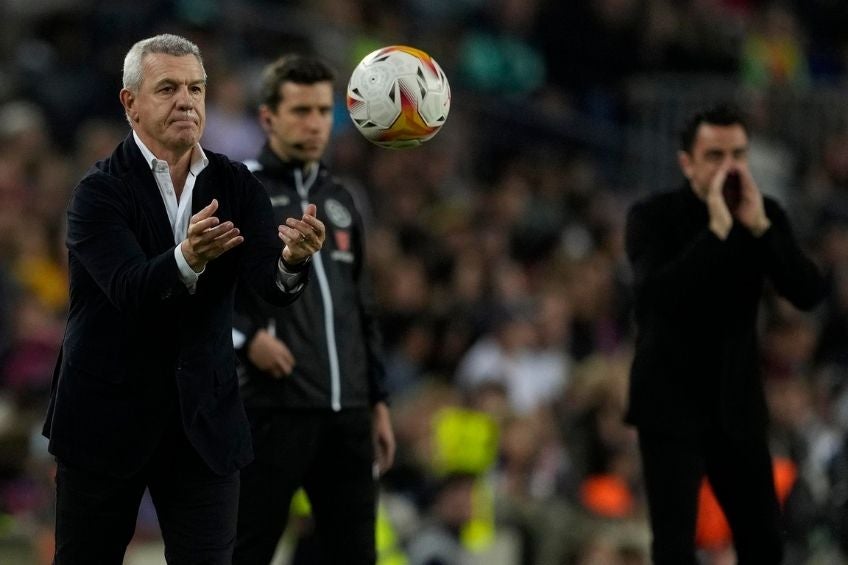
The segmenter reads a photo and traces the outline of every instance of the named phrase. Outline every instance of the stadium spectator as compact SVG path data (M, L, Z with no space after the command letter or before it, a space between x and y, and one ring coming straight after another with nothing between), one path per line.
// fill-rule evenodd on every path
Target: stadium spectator
M451 473L435 480L426 504L427 508L426 516L420 528L408 542L407 551L409 565L469 565L472 561L472 555L468 548L464 546L460 538L462 527L472 518L472 499L475 476L461 473Z

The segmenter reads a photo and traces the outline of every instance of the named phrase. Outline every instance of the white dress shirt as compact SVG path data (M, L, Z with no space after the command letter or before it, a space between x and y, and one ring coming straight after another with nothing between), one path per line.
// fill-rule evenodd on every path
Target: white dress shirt
M194 293L198 279L205 269L197 273L190 267L181 250L181 242L186 238L191 215L193 190L197 177L208 165L209 161L200 145L196 144L192 151L189 171L179 201L173 184L168 163L157 158L145 145L134 130L133 137L145 160L149 164L165 206L174 237L175 244L174 255L181 278L190 293ZM298 292L303 283L303 272L294 273L287 270L281 259L278 260L277 281L278 287L285 292Z

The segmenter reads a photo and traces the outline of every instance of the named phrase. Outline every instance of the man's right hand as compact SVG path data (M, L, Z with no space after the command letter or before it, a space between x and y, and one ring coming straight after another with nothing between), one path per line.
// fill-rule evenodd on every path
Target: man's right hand
M192 217L188 227L186 239L181 242L180 247L186 261L195 272L202 272L208 262L214 259L243 242L244 238L231 221L219 223L219 219L213 215L218 207L218 201L214 198L211 203Z
M248 359L258 368L276 378L281 378L292 373L295 363L295 358L286 344L274 337L267 330L258 330L248 345L247 352Z

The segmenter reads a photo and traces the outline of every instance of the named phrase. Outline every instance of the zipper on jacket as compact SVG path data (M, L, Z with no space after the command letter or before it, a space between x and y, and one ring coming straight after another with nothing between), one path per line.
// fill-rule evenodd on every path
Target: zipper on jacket
M334 308L329 284L323 264L320 250L313 255L313 263L316 277L318 281L324 308L324 322L327 339L327 345L330 368L331 388L331 406L334 411L341 411L340 392L340 375L338 354L334 324ZM305 180L300 169L294 169L294 175L296 187L301 200L301 207L304 212L308 204L308 193L317 178L320 166L316 163Z

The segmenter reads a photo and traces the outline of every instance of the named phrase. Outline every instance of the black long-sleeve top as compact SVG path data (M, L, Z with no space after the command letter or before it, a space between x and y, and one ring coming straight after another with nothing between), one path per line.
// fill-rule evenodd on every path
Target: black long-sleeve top
M696 432L717 425L736 435L763 429L767 422L767 411L759 364L757 326L758 310L767 280L780 295L800 309L812 309L825 295L826 281L814 263L803 252L779 203L764 196L764 207L772 226L758 239L748 229L736 222L724 242L708 229L708 208L687 185L678 190L654 195L634 204L627 215L626 250L633 269L634 307L637 334L626 420L639 427L676 435Z

